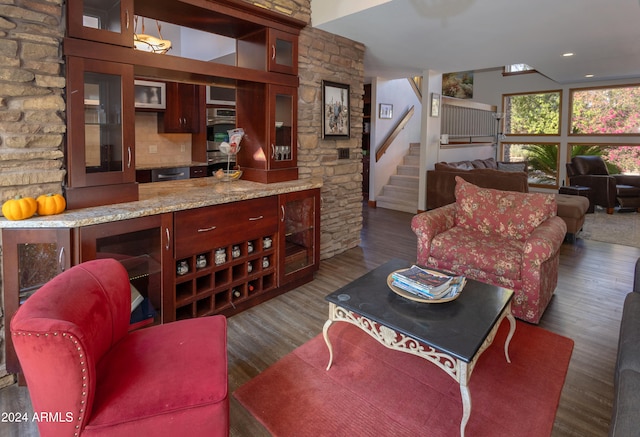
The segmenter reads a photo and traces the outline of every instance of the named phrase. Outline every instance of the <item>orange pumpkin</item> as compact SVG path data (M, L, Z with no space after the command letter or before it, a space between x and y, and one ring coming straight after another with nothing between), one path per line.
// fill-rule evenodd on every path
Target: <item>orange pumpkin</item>
M37 210L37 201L32 197L23 197L20 196L6 201L2 206L2 214L9 220L20 220L27 219L33 216Z
M59 194L47 194L45 195L41 195L36 199L37 205L37 211L39 215L53 215L58 214L65 210L66 206L66 202L64 197Z

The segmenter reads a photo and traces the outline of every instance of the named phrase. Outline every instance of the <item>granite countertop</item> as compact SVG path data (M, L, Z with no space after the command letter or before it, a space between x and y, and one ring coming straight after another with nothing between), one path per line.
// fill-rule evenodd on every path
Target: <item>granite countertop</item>
M71 210L52 216L35 216L27 220L12 221L0 217L0 228L71 228L110 222L190 209L282 194L322 187L322 181L318 179L307 179L267 184L252 182L243 180L221 181L213 177L142 184L139 185L139 201Z

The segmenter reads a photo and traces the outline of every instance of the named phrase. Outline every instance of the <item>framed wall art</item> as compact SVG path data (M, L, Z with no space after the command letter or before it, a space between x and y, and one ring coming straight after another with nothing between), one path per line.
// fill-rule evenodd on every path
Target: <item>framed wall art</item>
M464 72L456 72L443 74L442 79L442 93L444 96L464 99L473 99L473 71L466 71Z
M382 119L391 119L393 115L393 105L391 104L382 104L381 102L379 109L379 118Z
M437 93L432 93L431 96L431 116L434 117L439 117L440 113L440 111L441 95Z
M326 81L322 81L322 106L323 110L322 125L323 138L329 139L350 138L350 102L349 98L350 92L350 87L349 85Z

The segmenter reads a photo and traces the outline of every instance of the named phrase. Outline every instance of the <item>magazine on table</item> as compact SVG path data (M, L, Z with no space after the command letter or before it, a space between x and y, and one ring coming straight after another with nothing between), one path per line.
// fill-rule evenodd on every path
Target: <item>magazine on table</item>
M440 298L449 293L454 289L457 291L463 286L465 281L463 276L452 276L429 271L413 264L412 268L392 273L393 285L416 295L434 299Z

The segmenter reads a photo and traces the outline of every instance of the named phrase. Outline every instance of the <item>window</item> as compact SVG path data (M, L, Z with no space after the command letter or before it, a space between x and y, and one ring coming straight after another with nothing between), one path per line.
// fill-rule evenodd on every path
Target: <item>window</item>
M517 94L508 94L503 96L503 107L506 114L505 118L504 133L508 135L560 135L560 124L561 90L544 92Z
M559 143L502 143L502 160L511 162L527 160L528 164L528 178L529 186L533 186L545 188L558 188L558 179Z
M521 63L519 64L514 64L506 65L503 71L503 75L508 75L528 73L536 72L536 70L532 67L526 64Z
M576 89L570 89L570 135L622 135L626 134L633 135L640 135L640 85Z

